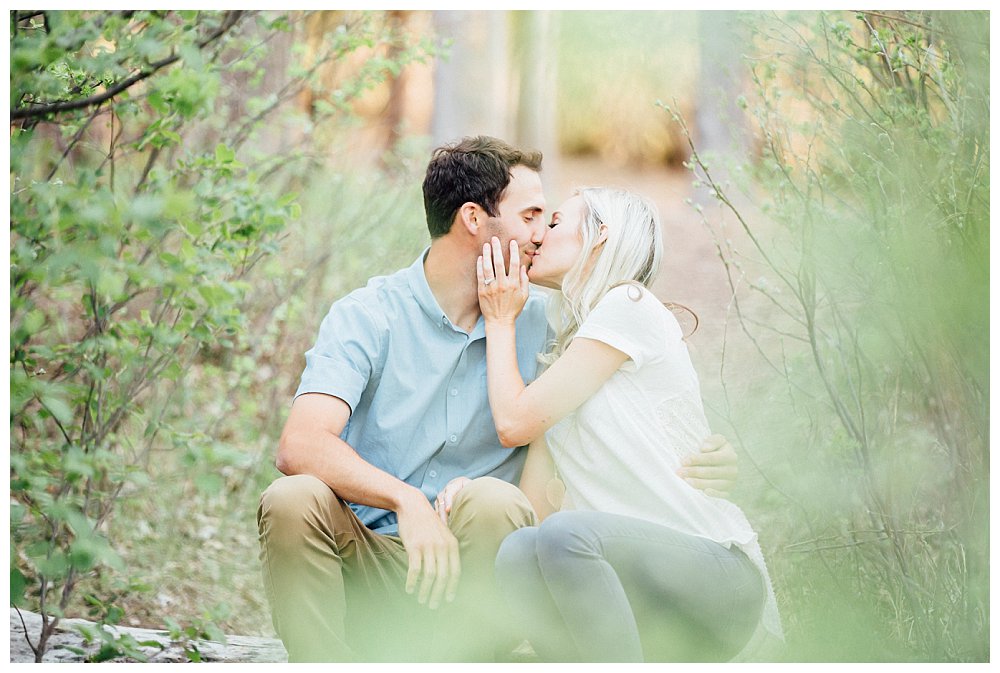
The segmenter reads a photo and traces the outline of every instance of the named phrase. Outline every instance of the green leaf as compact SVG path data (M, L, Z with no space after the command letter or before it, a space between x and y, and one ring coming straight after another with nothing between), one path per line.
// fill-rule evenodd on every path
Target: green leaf
M70 507L58 508L63 520L70 526L77 537L88 537L93 534L93 524L84 513L81 512L74 507ZM57 508L51 508L54 514Z
M100 634L103 630L98 626L93 624L78 624L80 623L74 625L75 630L79 633L84 640L85 643L89 644L99 639L100 638Z
M86 478L94 477L97 473L90 457L79 446L72 446L66 452L64 459L64 467L68 476L76 476Z
M49 546L48 539L47 538L34 541L26 547L25 554L34 561L46 556L48 554Z
M45 322L45 316L41 311L33 310L27 313L24 318L22 323L21 328L26 331L29 336L35 334L41 329Z
M97 565L97 560L88 540L76 540L71 547L69 558L70 565L76 570L85 572L91 569Z
M27 578L21 571L14 567L10 568L10 602L16 605L23 605L25 600L24 593L29 583Z
M101 296L109 297L113 300L117 299L122 295L127 279L126 274L106 269L104 273L98 278L96 289Z
M169 111L169 107L165 100L161 91L154 88L147 97L147 100L152 108L158 113L165 116Z
M222 143L219 143L215 149L215 159L221 163L232 163L235 159L235 152Z
M149 222L158 219L162 214L164 205L163 199L158 196L148 194L139 196L133 199L130 204L130 211L133 217L144 222Z
M9 518L11 526L15 526L23 521L27 509L19 503L15 502L11 502L10 505Z
M204 67L204 57L199 48L195 44L187 43L181 45L178 50L186 68L198 70Z
M39 559L36 564L39 574L51 581L57 580L65 576L71 566L69 557L64 553L54 550L50 558Z
M62 397L50 389L50 390L42 395L41 401L44 406L58 421L64 425L68 425L72 423L74 415L73 410Z
M179 623L169 616L165 616L163 619L164 625L172 640L179 640L182 636L183 630Z
M211 622L204 625L204 637L208 640L224 644L227 642L225 634L219 626Z
M103 643L99 651L93 655L87 660L91 663L99 663L111 660L121 655L120 649L115 645L108 643Z
M124 610L117 606L111 606L106 616L102 621L105 623L114 625L119 624L124 615Z

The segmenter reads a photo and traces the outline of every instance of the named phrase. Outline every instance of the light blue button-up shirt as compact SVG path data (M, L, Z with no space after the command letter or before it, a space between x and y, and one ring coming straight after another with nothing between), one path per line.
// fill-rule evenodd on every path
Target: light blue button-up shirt
M334 303L323 321L314 347L306 353L306 366L295 396L305 393L324 393L343 399L353 411L341 437L369 463L420 489L432 501L451 478L493 476L516 484L524 463L525 449L507 449L500 445L487 398L485 330L482 316L470 334L455 326L440 308L427 283L423 266L426 250L411 266L388 276L375 277L366 285ZM547 336L544 295L534 290L517 321L517 359L526 382L535 377L537 354L543 350ZM354 504L350 505L364 524L379 533L389 534L397 532L396 514L385 510Z

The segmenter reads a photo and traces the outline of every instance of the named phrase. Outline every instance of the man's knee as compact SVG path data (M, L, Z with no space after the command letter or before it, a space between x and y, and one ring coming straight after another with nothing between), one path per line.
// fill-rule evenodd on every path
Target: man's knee
M323 512L329 511L331 502L338 498L326 484L314 476L302 474L281 477L272 482L261 496L257 517L260 534L280 544L283 540L295 544L307 530L316 528L317 521L324 518Z
M456 496L449 516L453 529L467 527L496 530L501 537L516 529L534 524L536 519L532 507L524 494L515 486L502 480L490 477L482 477L473 480L463 487Z
M307 510L313 504L329 497L333 496L331 489L317 477L305 474L280 477L271 483L261 496L260 507L258 511L258 519L265 517L273 518L277 517L298 516L303 510Z

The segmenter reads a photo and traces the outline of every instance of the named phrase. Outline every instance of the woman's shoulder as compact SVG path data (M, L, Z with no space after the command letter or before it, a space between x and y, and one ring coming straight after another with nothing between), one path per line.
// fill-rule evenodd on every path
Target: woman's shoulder
M626 306L633 305L637 308L649 306L650 302L657 303L656 299L652 292L647 288L638 283L626 282L612 287L602 298L599 303L621 304Z
M622 321L631 329L654 333L661 336L665 334L671 337L681 337L682 333L680 325L675 315L651 290L637 283L624 283L614 287L599 301L595 311L600 309L606 318Z
M623 283L611 288L598 303L598 307L603 304L631 314L637 316L644 315L648 317L667 315L672 316L671 312L649 289L637 283Z

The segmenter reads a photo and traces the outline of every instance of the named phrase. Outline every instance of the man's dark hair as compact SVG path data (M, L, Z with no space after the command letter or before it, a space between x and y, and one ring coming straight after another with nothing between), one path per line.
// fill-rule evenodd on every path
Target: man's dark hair
M428 165L423 185L425 211L428 228L432 239L445 235L450 229L456 213L463 203L470 202L478 204L492 217L499 216L498 205L511 179L511 168L521 165L536 171L541 169L542 154L537 151L522 151L499 139L487 136L464 137L459 142L441 147L435 150Z

